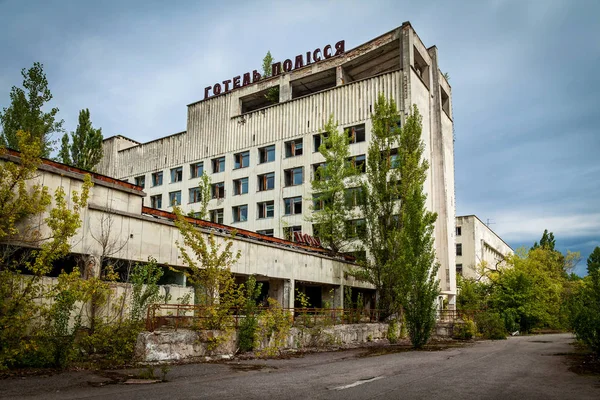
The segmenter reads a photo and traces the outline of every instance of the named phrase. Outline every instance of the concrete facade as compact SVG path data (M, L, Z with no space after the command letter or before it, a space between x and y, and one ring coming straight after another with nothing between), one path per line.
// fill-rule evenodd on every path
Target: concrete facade
M440 289L453 306L456 287L454 251L454 225L455 211L452 103L451 88L438 66L436 46L426 48L408 21L401 26L366 43L343 53L188 105L187 131L142 144L120 135L104 140L104 158L99 168L101 173L144 186L148 195L144 200L145 206L169 210L171 201L179 202L186 213L199 207L192 189L198 186L197 174L200 169L209 175L213 184L222 184L209 204L213 221L282 238L294 230L312 235L313 229L306 216L310 211L312 194L310 182L314 177L314 166L324 161L314 142L331 114L341 128L364 129L364 137L350 145L351 156L366 156L371 136L371 114L379 93L395 100L404 121L414 103L424 118L422 137L426 147L425 155L431 166L424 189L428 195L427 208L439 214L435 229L435 250L441 266L439 270ZM264 93L271 88L279 88L279 103L264 106ZM286 203L296 200L299 206L286 207ZM274 149L265 159L265 148ZM296 151L298 144L302 145L302 155ZM293 140L295 148L291 155L289 149Z
M110 253L110 258L145 263L149 257L155 258L159 264L185 268L177 243L183 243L180 233L173 223L174 214L143 207L142 203L145 193L135 185L97 174L91 174L94 185L91 189L87 207L81 210L82 226L70 240L71 253L88 256L91 263ZM343 308L344 287L372 290L372 285L357 281L347 273L355 264L343 258L329 257L323 249L265 236L237 228L231 252L241 251L241 258L231 268L232 272L241 277L255 275L260 282L269 282L269 296L275 298L285 307L294 308L295 290L296 284L322 287L323 298L328 297L332 307ZM61 186L68 196L74 191L81 192L84 176L89 172L44 159L37 175L27 185L45 185L51 193ZM224 225L188 218L189 222L195 224L206 235L213 233L221 244L235 228ZM50 229L43 223L46 215L42 214L26 222L31 228L40 232L40 237L50 237ZM18 162L19 156L16 151L0 155L0 162ZM107 249L105 243L112 244L112 249Z
M501 267L502 262L506 256L514 253L513 249L475 215L456 216L456 266L457 274L462 274L463 277L478 279L481 277L478 267L482 262L486 263L488 268L495 269Z

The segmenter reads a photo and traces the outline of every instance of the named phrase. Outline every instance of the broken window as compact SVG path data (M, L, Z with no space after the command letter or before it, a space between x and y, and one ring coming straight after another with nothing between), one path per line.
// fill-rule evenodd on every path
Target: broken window
M416 47L413 47L414 61L414 69L416 73L423 82L428 90L430 87L429 66Z
M163 173L164 172L160 171L152 174L152 186L157 186L162 185L163 181Z
M224 214L223 209L213 209L215 210L210 210L209 215L210 213L210 220L211 222L216 223L223 224L224 218Z
M212 165L213 173L217 173L222 172L225 170L225 157L223 156L224 157L220 157L213 159L212 160Z
M247 96L240 98L241 109L241 113L243 114L267 107L271 105L279 103L279 85L257 92L251 94Z
M259 219L268 218L273 218L274 216L274 201L268 201L266 202L262 202L258 203L258 217Z
M458 275L462 275L463 273L463 264L456 264L456 272Z
M201 192L199 187L189 188L189 203L196 203L201 201Z
M349 207L356 207L360 205L362 200L362 188L360 187L353 187L355 188L351 188L345 189L345 194L344 192L346 204Z
M457 226L456 229L456 236L461 236L462 229L461 226Z
M271 145L261 148L259 148L259 163L264 163L271 162L275 160L275 145Z
M181 191L175 191L169 193L169 205L172 206L180 205L181 203Z
M224 182L220 182L211 185L211 194L213 199L221 199L225 197L225 193Z
M312 164L313 174L313 180L323 180L325 179L324 174L324 168L327 164L323 162L323 163Z
M462 244L456 244L456 255L458 256L462 256Z
M258 230L257 233L260 234L271 237L275 236L274 235L274 230L272 229L267 229L265 230Z
M238 206L232 207L233 217L233 222L243 222L247 221L248 215L248 206L246 205L242 205Z
M285 215L292 215L301 214L302 212L302 197L300 196L296 196L298 197L286 198L284 200L284 205Z
M151 208L159 209L162 208L162 194L157 194L159 195L154 195L150 197L151 203Z
M274 182L275 182L274 178L275 174L274 172L271 172L266 174L260 175L258 177L258 191L261 191L270 190L274 189Z
M199 162L191 164L190 165L190 178L197 178L203 175L203 162Z
M313 152L318 152L321 145L321 144L325 142L327 138L327 134L325 133L321 133L313 135Z
M145 186L145 175L141 176L135 177L135 185L140 186L143 190Z
M239 195L248 193L248 179L246 176L245 178L241 178L233 181L234 191L234 195Z
M291 241L295 241L295 237L294 233L296 232L301 233L302 231L301 226L293 226L291 227L285 227L283 228L284 238L287 240Z
M171 176L171 183L179 182L182 181L183 174L182 173L182 167L177 167L170 170Z
M354 126L344 129L347 133L349 139L349 143L352 144L356 143L363 142L366 140L365 128L365 124L362 124Z
M357 172L361 173L365 173L366 171L366 157L363 153L363 155L359 155L349 158L348 161L356 168Z
M287 158L292 157L298 156L303 154L303 139L301 138L296 140L286 142L285 145L285 155Z
M284 170L284 180L285 186L292 186L301 185L303 182L303 167L298 167L290 169Z
M352 220L346 221L346 233L349 238L353 238L363 236L366 234L366 224L365 219L356 219Z
M441 104L442 108L447 115L449 118L450 116L450 102L449 95L445 92L444 88L440 86L441 102Z
M240 153L234 154L234 169L244 168L249 166L249 158L250 156L249 151L245 151Z

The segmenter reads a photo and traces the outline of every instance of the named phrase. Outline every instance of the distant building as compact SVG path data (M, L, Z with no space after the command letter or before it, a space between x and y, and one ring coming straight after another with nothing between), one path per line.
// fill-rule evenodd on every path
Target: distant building
M467 278L480 278L477 268L484 260L490 268L497 269L506 256L515 253L510 246L475 215L456 216L456 270L457 274Z
M423 189L428 195L426 208L438 214L435 230L435 251L441 266L439 270L440 289L452 308L456 291L453 230L455 216L453 127L450 85L438 65L437 47L425 47L409 22L353 49L346 49L344 40L290 58L273 66L271 78L261 78L259 71L247 72L207 87L199 95L201 100L188 105L187 130L146 143L139 143L120 135L104 140L104 157L99 167L101 173L142 186L147 194L143 205L156 209L169 210L177 203L187 213L197 211L200 202L199 177L206 172L211 179L210 221L293 241L305 234L313 235L313 227L306 217L310 212L312 194L310 182L324 159L318 151L322 138L323 127L331 114L350 137L352 161L364 172L372 128L371 114L380 93L395 101L404 122L415 103L423 117L422 139L425 145L425 155L431 167ZM352 227L362 224L361 218L348 222Z

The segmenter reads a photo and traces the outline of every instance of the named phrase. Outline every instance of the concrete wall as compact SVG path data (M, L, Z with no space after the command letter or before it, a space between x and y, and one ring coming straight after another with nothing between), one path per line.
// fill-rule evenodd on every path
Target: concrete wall
M461 235L456 237L456 244L462 244L462 256L456 256L456 264L462 264L464 278L480 278L477 268L484 260L487 264L488 268L502 267L502 262L507 255L513 254L512 248L507 244L494 232L480 220L475 216L460 216L456 217L456 227L461 227Z

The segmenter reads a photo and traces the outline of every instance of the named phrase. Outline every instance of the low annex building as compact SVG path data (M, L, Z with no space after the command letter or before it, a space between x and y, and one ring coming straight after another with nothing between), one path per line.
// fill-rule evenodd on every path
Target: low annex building
M422 137L430 169L424 188L428 195L427 208L438 214L435 230L435 251L441 267L438 273L441 291L452 309L455 303L456 285L454 235L455 210L452 99L450 85L439 68L437 48L425 46L408 21L399 27L352 49L342 40L313 49L293 49L287 59L272 66L272 77L263 78L257 71L249 71L206 86L198 101L188 105L187 130L145 143L140 143L123 136L115 136L104 140L104 157L99 167L101 173L140 185L148 195L144 200L144 206L158 210L171 210L172 204L179 204L186 213L197 210L200 202L199 177L206 172L212 181L210 206L210 221L269 236L294 240L313 235L313 227L306 217L312 202L311 183L317 168L324 160L318 149L324 124L332 114L341 129L348 130L351 140L350 150L353 161L360 168L364 168L372 131L371 114L379 93L394 99L404 120L415 103L423 117ZM259 265L258 258L248 264ZM257 254L244 254L251 259Z
M499 236L484 223L476 215L456 216L456 273L466 278L470 278L479 279L481 276L478 267L482 262L486 263L488 268L495 269L500 268L505 257L514 253L513 249Z
M91 189L87 207L81 211L82 226L70 240L72 255L84 255L93 268L99 269L99 259L107 257L115 261L147 262L149 257L155 258L159 265L186 268L176 243L183 241L173 222L175 214L142 206L145 194L139 186L102 175L82 170L53 161L44 159L39 167L39 173L28 185L43 184L53 193L60 186L69 194L75 191L81 192L84 176L90 173L94 185ZM343 307L344 291L346 287L352 288L354 296L362 292L367 307L373 307L372 299L375 293L371 285L357 281L347 273L354 264L350 258L333 258L322 249L262 235L236 228L236 234L232 248L233 252L241 251L241 258L232 267L232 271L240 282L252 274L263 284L264 295L278 300L283 307L294 308L295 288L301 287L309 296L313 307L320 307L325 301L338 308ZM192 218L187 220L208 235L211 231L220 240L231 235L233 227ZM186 286L185 275L169 272L166 277L169 281L163 281L158 284L171 283ZM0 155L0 162L19 162L20 153L10 150ZM42 237L48 237L50 229L43 224L43 215L35 220Z

